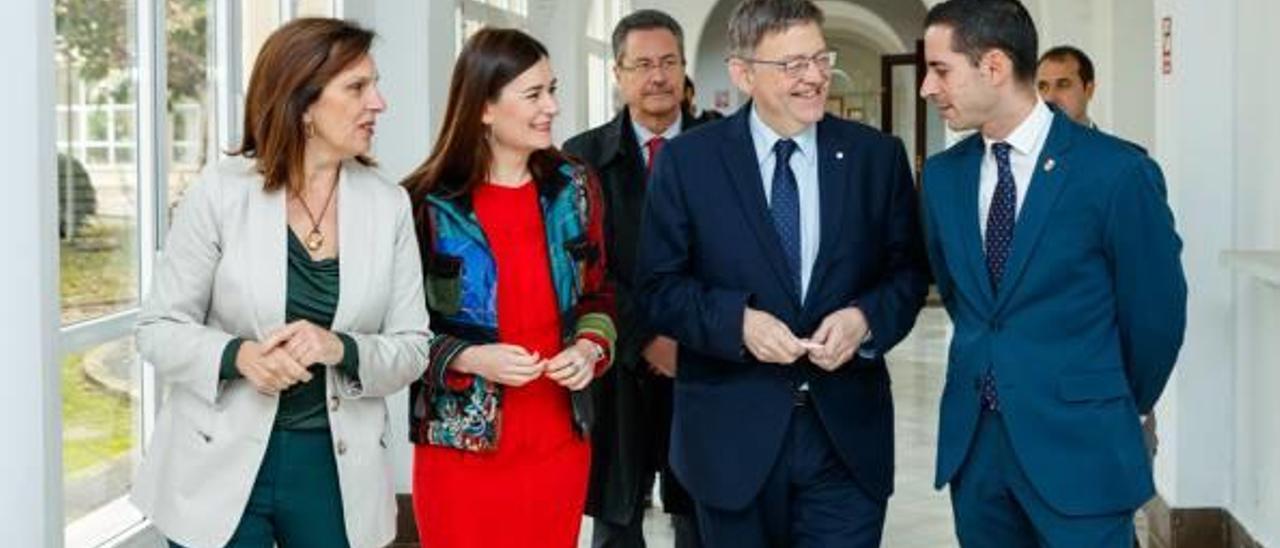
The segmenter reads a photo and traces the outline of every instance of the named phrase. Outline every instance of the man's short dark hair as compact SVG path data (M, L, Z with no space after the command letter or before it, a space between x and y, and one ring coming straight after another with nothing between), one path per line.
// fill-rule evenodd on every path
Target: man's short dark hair
M739 58L750 57L760 42L766 35L785 31L795 25L810 23L821 25L824 21L823 11L809 0L744 0L732 12L728 26L729 56Z
M667 13L658 10L648 9L642 9L634 12L622 18L614 28L611 39L612 50L616 61L620 61L625 54L625 42L628 35L634 31L660 29L667 30L673 34L676 39L681 60L685 60L683 30L679 23Z
M1083 85L1087 86L1093 83L1095 78L1094 66L1090 58L1081 50L1075 47L1068 45L1061 45L1050 49L1041 55L1037 67L1041 64L1048 60L1063 62L1068 60L1074 58L1077 63L1079 76Z
M1024 82L1034 82L1037 65L1037 33L1033 20L1023 5L1018 0L948 0L931 8L926 17L924 27L928 28L937 25L950 27L953 34L952 50L967 55L973 65L977 65L984 54L993 49L1004 52L1011 60L1016 78Z

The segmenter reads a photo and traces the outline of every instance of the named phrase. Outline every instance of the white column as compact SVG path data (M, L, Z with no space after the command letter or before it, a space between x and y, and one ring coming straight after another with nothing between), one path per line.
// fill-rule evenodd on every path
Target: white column
M376 31L379 37L375 42L373 54L381 77L380 86L389 108L379 121L374 151L382 172L396 184L426 158L444 112L455 50L456 22L453 2L413 0L346 0L343 5L343 16ZM407 431L408 391L404 390L388 398L390 417L390 448L397 491L404 494L411 492L412 450Z
M1155 17L1172 16L1172 74L1158 76L1156 95L1156 147L1153 154L1164 168L1169 185L1169 198L1185 243L1183 258L1190 288L1187 337L1173 377L1158 408L1161 445L1156 464L1159 489L1173 507L1229 507L1232 501L1236 443L1235 414L1236 383L1234 275L1220 263L1220 253L1234 245L1237 188L1234 96L1236 88L1236 2L1206 3L1193 0L1156 0Z
M8 441L0 455L0 528L7 546L61 546L63 542L59 370L53 351L59 323L55 168L54 152L53 1L47 0L8 3L0 23L0 51L6 51L9 73L16 76L0 89L0 104L9 105L6 131L0 133L0 150L8 182L0 205L0 250L5 260L0 271L0 346L5 352L4 382L0 382L0 430Z
M589 95L586 64L586 25L590 3L600 0L545 0L529 2L528 31L548 49L550 61L557 79L560 111L553 125L554 142L561 143L589 128L587 106Z
M1280 339L1280 283L1274 277L1267 283L1252 275L1237 275L1236 392L1234 396L1236 423L1234 494L1230 512L1263 546L1280 546L1280 398L1275 397L1280 385ZM1275 33L1274 22L1280 15L1280 6L1273 0L1239 0L1236 29L1236 85L1234 107L1237 205L1234 220L1237 249L1280 251L1280 222L1275 213L1280 207L1280 159L1274 152L1280 149L1280 110L1275 103L1275 89L1280 83L1280 72L1270 70L1272 53L1280 46L1280 34Z

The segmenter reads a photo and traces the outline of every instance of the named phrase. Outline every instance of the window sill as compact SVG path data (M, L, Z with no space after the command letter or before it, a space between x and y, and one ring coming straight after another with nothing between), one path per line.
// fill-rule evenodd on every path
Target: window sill
M151 524L124 496L122 496L89 514L69 524L65 530L65 545L69 548L123 548L139 546L154 546L143 542L149 538L159 538Z
M1226 266L1253 277L1273 288L1280 289L1280 250L1230 250L1222 252L1220 260Z

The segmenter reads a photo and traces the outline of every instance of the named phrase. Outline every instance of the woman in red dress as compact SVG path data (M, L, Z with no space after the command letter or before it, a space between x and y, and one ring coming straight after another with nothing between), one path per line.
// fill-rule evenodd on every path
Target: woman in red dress
M615 336L612 318L612 296L605 281L601 202L594 178L551 146L551 123L558 111L554 78L543 46L523 32L485 28L468 40L454 69L445 121L431 156L405 182L414 202L433 328L435 332L428 369L411 390L411 437L415 444L413 490L415 513L422 543L427 548L576 547L586 491L591 451L585 434L590 425L590 399L583 391L610 363Z

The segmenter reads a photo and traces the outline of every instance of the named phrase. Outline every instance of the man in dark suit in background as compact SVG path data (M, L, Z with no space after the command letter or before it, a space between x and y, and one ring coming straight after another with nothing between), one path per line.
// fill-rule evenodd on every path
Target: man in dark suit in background
M651 492L655 475L661 475L660 491L664 510L672 515L676 548L692 548L699 545L692 503L666 463L670 429L672 384L676 369L676 342L648 327L640 311L634 278L635 258L648 174L666 141L702 122L683 111L684 65L683 30L667 13L642 9L621 19L613 31L614 75L626 105L612 121L567 140L563 149L587 162L599 174L606 200L606 234L609 270L617 289L619 334L616 363L592 388L597 416L592 434L593 460L586 513L594 517L593 548L644 548L643 525L646 496Z
M1187 288L1180 262L1181 241L1175 231L1159 167L1136 146L1072 122L1065 113L1051 111L1035 93L1036 29L1026 9L1015 0L949 0L931 8L925 24L926 75L920 94L933 101L952 130L977 130L975 134L928 160L923 173L926 242L938 289L954 325L940 415L936 485L950 484L957 535L962 546L1057 546L1130 547L1133 541L1133 512L1154 494L1151 466L1144 447L1139 413L1149 413L1166 385L1184 336Z
M729 23L730 77L753 100L734 115L674 139L657 159L645 208L638 262L641 300L652 326L680 342L670 456L673 469L693 496L704 543L710 547L878 547L887 499L892 490L893 418L888 372L882 356L908 333L923 303L927 284L912 176L901 141L870 128L824 114L834 56L821 35L822 12L808 0L746 0L735 9Z
M1060 45L1046 51L1039 59L1036 70L1036 88L1045 102L1061 109L1076 123L1092 128L1097 128L1088 113L1088 107L1096 88L1094 66L1090 58L1078 48L1067 45Z

